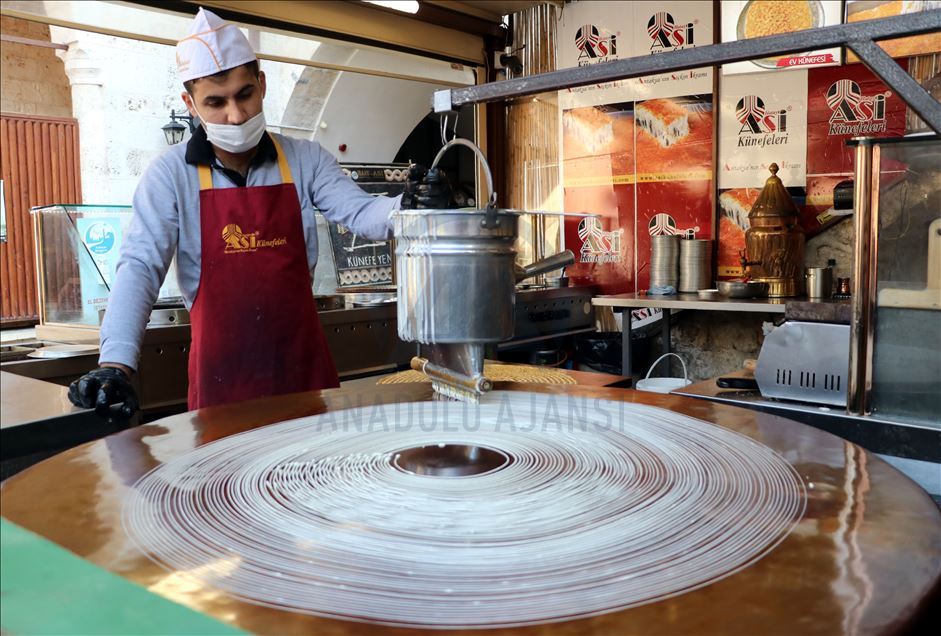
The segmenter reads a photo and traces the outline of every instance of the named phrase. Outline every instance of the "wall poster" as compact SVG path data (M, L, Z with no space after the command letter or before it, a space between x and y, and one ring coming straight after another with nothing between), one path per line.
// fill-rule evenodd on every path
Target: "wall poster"
M720 80L719 149L718 179L720 188L761 187L768 176L768 165L773 162L778 164L780 170L778 174L785 186L803 186L806 174L807 71L796 71L786 74L766 73L758 75L734 76L722 76Z
M564 203L566 211L599 214L600 218L565 217L565 244L576 253L576 264L566 271L574 284L596 283L606 290L621 290L633 286L635 278L634 263L634 121L633 104L629 102L576 108L563 111L562 130Z
M905 132L906 104L861 63L846 66L812 70L808 72L808 98L807 199L800 222L809 238L842 218L832 209L833 187L852 176L854 164L854 150L846 145L847 141L857 136L878 137L902 136ZM897 60L904 69L908 60Z
M740 254L745 244L745 232L749 227L747 215L770 174L768 167L772 162L779 165L778 175L799 206L803 203L806 182L807 142L807 70L782 74L773 72L743 75L723 75L720 79L719 150L718 162L719 214L717 276L721 278L741 277Z
M721 5L722 42L729 42L840 24L842 20L842 0L722 0ZM723 65L723 74L735 74L839 65L841 61L841 48L826 49L733 63Z
M712 238L713 213L712 156L714 122L711 69L697 69L561 91L559 100L562 111L562 169L565 211L598 213L601 218L566 218L565 244L576 253L577 264L567 270L574 283L600 284L603 293L617 293L644 289L649 283L648 265L651 235L666 233ZM693 2L580 2L566 5L560 23L560 67L581 66L627 57L657 54L713 42L711 3Z

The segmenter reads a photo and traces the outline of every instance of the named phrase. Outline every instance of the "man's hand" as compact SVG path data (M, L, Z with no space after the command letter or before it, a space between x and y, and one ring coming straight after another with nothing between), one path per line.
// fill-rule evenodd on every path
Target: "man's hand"
M127 372L114 366L108 366L93 370L72 383L69 388L69 399L74 405L84 408L94 408L98 416L107 417L111 415L110 406L123 403L119 413L122 418L129 418L139 409L139 402Z
M423 166L416 164L412 164L409 169L405 190L401 202L401 209L447 209L454 206L450 184L445 173L437 168L427 169Z

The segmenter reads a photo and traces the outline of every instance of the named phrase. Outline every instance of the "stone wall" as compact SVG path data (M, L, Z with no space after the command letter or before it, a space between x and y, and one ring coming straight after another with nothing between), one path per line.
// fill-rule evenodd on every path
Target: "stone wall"
M672 316L671 329L671 346L686 362L690 378L696 381L707 379L740 370L746 359L757 359L763 339L763 324L780 318L780 314L732 312L692 311L687 310ZM683 371L675 358L671 363L672 375L681 376ZM652 375L665 375L665 367L659 367ZM659 342L652 348L659 353Z
M56 56L56 49L9 42L4 42L0 50L0 111L12 113L59 117L72 117L72 102L69 82L64 70L62 61ZM50 29L47 25L5 16L0 18L0 31L5 35L50 42Z
M848 216L823 232L809 239L806 244L805 255L805 267L826 267L828 259L836 260L833 274L834 284L838 277L853 277L853 255L855 239L853 216Z

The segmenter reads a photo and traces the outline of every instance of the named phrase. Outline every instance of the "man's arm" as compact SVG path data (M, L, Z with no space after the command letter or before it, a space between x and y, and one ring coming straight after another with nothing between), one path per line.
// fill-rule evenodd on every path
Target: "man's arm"
M128 372L137 367L144 330L177 246L179 233L179 218L175 188L169 171L163 161L159 159L149 166L142 177L133 199L134 215L123 243L114 283L110 293L108 306L100 331L100 365L117 367Z
M357 234L372 240L384 240L392 238L391 227L389 219L391 212L399 208L401 196L393 197L374 197L363 190L344 173L333 156L317 144L311 144L315 160L315 176L312 183L311 200L329 221L344 225Z

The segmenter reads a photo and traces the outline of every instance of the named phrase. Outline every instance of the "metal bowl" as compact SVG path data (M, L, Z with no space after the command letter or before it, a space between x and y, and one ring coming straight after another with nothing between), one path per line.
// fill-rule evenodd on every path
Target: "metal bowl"
M743 281L719 281L717 287L720 295L730 298L752 298L765 297L768 295L769 287L768 283L751 281L747 282Z

